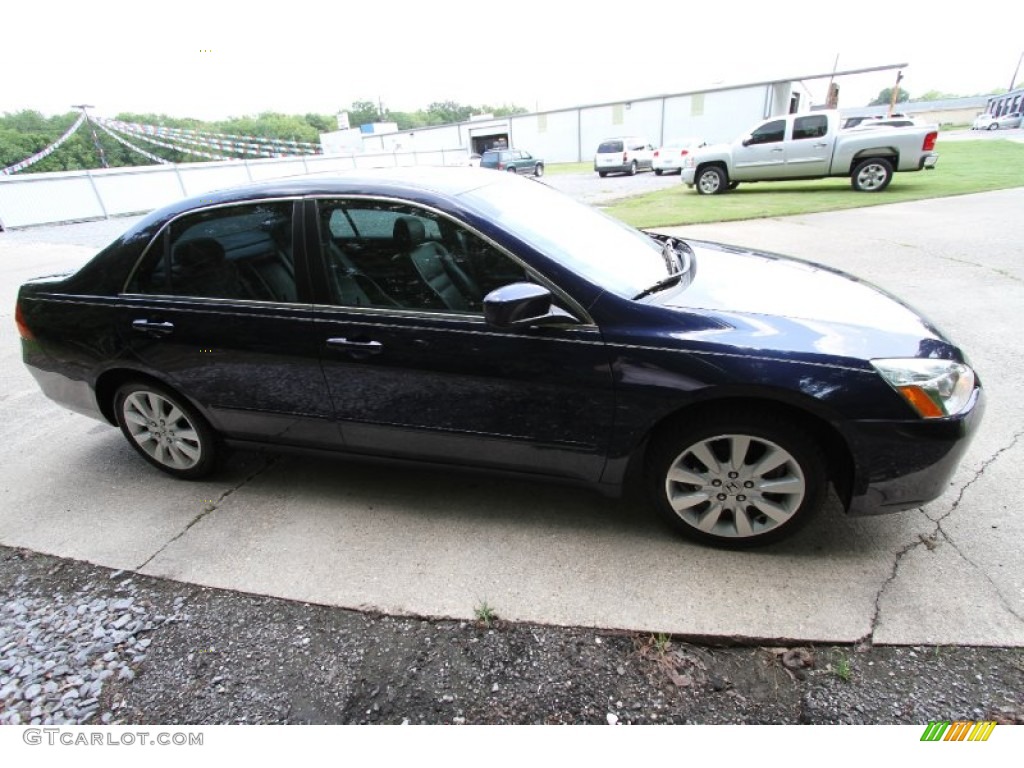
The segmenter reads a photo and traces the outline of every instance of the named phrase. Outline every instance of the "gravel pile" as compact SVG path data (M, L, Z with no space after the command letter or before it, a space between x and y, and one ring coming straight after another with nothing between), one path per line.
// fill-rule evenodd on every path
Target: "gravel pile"
M148 635L166 622L180 620L180 616L153 615L136 602L134 579L125 577L121 571L110 575L116 582L111 594L101 595L95 584L70 594L42 590L25 575L18 575L0 607L0 724L60 725L114 722L113 712L101 712L100 695L109 680L133 681L152 641Z

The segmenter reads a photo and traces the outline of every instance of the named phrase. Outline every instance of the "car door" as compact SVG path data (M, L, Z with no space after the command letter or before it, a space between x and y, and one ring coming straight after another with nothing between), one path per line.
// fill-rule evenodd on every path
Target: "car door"
M306 219L311 251L320 252L320 291L317 295L317 334L325 376L347 449L382 456L421 459L596 480L604 465L613 412L612 370L600 333L566 296L565 305L583 321L577 325L510 331L489 327L482 315L482 299L491 289L541 277L485 238L435 209L391 200L353 196L309 200ZM350 228L369 221L390 222L394 235L390 252L371 253L349 247Z
M786 119L777 119L766 122L754 129L749 136L733 145L733 171L731 175L733 180L752 180L778 178L784 177L785 155L784 143L786 124Z
M822 113L794 118L791 139L785 145L785 174L787 178L820 177L829 173L831 163L833 139L828 132L828 117Z
M302 222L294 201L285 199L209 208L182 216L161 230L136 268L121 299L119 330L132 354L144 368L201 406L219 431L231 438L337 447L340 441L333 420L333 411L320 364L304 259L298 256L296 227Z

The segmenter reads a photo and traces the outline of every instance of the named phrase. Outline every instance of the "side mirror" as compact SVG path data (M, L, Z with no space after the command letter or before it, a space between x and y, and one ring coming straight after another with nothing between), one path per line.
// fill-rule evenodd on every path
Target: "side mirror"
M752 140L752 136L748 136L743 138L741 142L742 146L747 147L751 144Z
M507 329L560 324L575 324L579 322L574 316L558 307L553 305L551 293L546 287L531 283L515 283L493 290L484 299L483 306L485 321L494 327Z

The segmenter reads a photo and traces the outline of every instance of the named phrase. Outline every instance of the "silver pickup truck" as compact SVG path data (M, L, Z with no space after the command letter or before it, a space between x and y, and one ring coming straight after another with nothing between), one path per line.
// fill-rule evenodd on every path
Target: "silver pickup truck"
M939 129L934 125L897 127L881 126L840 129L841 121L837 111L812 112L770 118L733 143L708 146L691 153L682 170L682 181L702 194L718 194L745 182L813 179L833 176L850 177L854 190L869 192L881 191L888 185L895 171L916 171L935 168L938 156L934 149Z

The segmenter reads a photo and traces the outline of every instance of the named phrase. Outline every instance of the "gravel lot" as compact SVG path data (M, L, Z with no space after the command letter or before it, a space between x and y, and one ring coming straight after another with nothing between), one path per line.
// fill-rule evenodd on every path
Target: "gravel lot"
M499 724L580 723L704 723L922 724L939 719L995 720L1001 723L1024 723L1024 650L935 647L715 647L667 637L587 629L508 624L495 617L488 623L375 615L204 588L107 569L0 546L0 724L452 723Z

